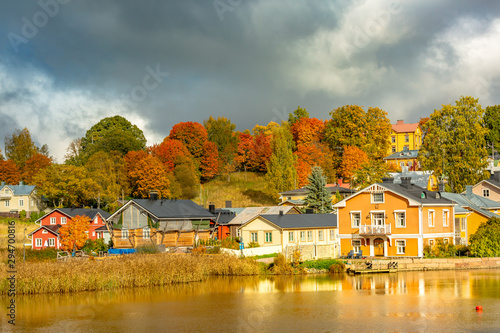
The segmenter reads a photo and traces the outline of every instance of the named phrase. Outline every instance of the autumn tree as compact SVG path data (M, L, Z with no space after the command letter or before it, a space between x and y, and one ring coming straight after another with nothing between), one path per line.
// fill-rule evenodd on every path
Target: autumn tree
M486 136L486 143L491 147L493 146L495 150L500 151L500 105L496 105L494 106L488 106L485 111L484 118L484 122L485 126L488 130Z
M195 122L182 122L173 126L169 134L169 138L181 141L192 155L195 159L200 160L203 152L203 146L208 139L207 131L204 126L199 123Z
M309 118L309 114L307 110L298 106L296 110L292 113L289 114L289 116L288 121L290 125L292 125L296 122L304 118Z
M167 175L167 171L163 163L156 157L147 154L140 159L133 162L134 166L127 166L128 176L131 182L134 196L141 198L148 198L151 190L157 190L160 198L169 198L171 194L169 187L170 183ZM130 154L126 160L126 161L131 162Z
M376 159L381 159L385 157L390 146L389 138L391 134L392 125L387 117L388 116L387 112L377 107L369 107L366 113L366 121L367 125L366 132L366 142L363 148L361 147L367 154L369 158Z
M254 149L254 139L252 135L248 133L239 133L239 137L237 151L235 159L235 162L238 168L245 170L249 167L252 152Z
M331 193L326 187L326 177L324 176L322 168L318 166L314 166L311 171L311 173L308 178L308 184L304 187L309 190L304 202L306 208L312 208L315 213L326 214L330 213L332 210L332 202Z
M121 191L127 189L126 180L125 182L126 177L123 166L123 161L119 152L112 152L108 153L101 151L94 154L90 157L85 165L88 177L92 179L98 184L99 192L95 193L94 194L93 198L99 207L109 205L119 198Z
M218 151L216 145L212 142L208 141L203 145L203 150L202 157L200 165L201 175L202 179L207 180L213 178L218 174L219 168L219 160Z
M179 184L181 189L180 198L183 199L192 199L196 197L198 192L197 190L199 183L198 179L192 169L189 165L184 163L177 166L174 170L174 174L175 178Z
M350 180L353 175L355 171L360 169L362 165L368 162L368 157L366 153L359 148L354 146L345 146L343 156L342 162L340 166L340 173L346 180Z
M304 144L305 145L311 144L315 142L319 142L323 139L324 127L324 122L315 118L300 118L291 125L291 131L295 142L297 146Z
M336 175L332 160L332 154L328 146L317 142L305 145L303 144L298 146L297 151L293 153L296 157L296 167L298 179L298 187L301 187L307 184L308 178L314 166L320 166L324 170L328 170L324 174L328 181L334 181Z
M52 164L52 160L48 157L42 154L38 153L26 161L24 169L22 174L22 178L26 183L31 184L35 175L42 169L46 168Z
M152 155L158 157L164 164L167 172L173 172L176 165L180 163L181 160L192 159L194 158L186 147L181 141L167 137L160 145L155 145L150 148Z
M86 133L85 137L82 138L80 143L81 147L82 161L84 164L91 155L99 151L109 152L114 151L120 152L122 157L130 151L144 150L146 146L146 140L142 131L123 117L117 116L104 118L90 128Z
M476 98L462 96L454 105L443 105L440 110L435 110L425 126L427 133L419 153L419 160L424 170L433 170L436 176L445 175L452 191L458 193L462 192L467 184L474 184L490 176L486 170L488 153L486 147L486 137L488 129L484 127L483 118L483 109Z
M8 184L14 185L19 183L21 175L20 171L17 165L11 160L0 160L0 181L2 181Z
M293 154L293 149L294 145L293 140L288 128L284 125L274 129L273 133L272 152L269 163L267 165L267 169L266 180L270 189L273 191L281 192L294 189L296 182L295 157Z
M248 163L251 170L259 172L267 172L267 165L270 159L272 153L271 142L271 136L267 135L263 133L258 133L254 138L252 147L250 153L249 163Z
M89 217L82 215L77 215L67 221L68 222L59 229L59 234L61 249L65 251L72 251L81 249L84 246L87 239L88 238L87 233L89 227L90 221Z
M470 248L471 252L474 256L481 257L500 257L500 218L493 217L488 220L480 224L476 232L470 236Z
M232 163L235 156L237 150L238 140L238 136L234 133L236 126L235 124L232 124L230 120L224 117L219 117L215 120L211 115L209 119L204 121L203 123L207 131L208 140L216 144L219 154L219 158L225 163Z
M27 160L29 159L39 152L39 149L32 140L31 135L28 129L24 128L23 130L16 129L12 135L7 135L5 138L5 153L6 157L16 164L20 170L22 170Z
M84 163L85 158L84 158L81 144L82 140L83 139L80 138L72 140L66 149L66 153L64 157L65 159L65 164L77 166L82 166Z
M263 126L256 124L252 130L254 136L256 136L261 133L267 136L272 136L275 129L279 128L281 126L277 123L272 121L265 126Z
M363 163L359 169L355 170L351 178L351 188L358 190L366 187L374 183L382 182L382 178L388 176L387 165L384 161L380 160L374 160Z

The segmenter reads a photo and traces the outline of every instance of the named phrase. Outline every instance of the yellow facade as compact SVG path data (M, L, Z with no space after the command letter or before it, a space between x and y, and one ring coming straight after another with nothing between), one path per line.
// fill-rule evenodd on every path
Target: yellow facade
M418 124L405 124L403 120L398 120L397 124L393 124L390 137L389 136L390 147L387 153L387 156L396 152L402 151L405 146L410 150L419 150L422 144L422 130Z

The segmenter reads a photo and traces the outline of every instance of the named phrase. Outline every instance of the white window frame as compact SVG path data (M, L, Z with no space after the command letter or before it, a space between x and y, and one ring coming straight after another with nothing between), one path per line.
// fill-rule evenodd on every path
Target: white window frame
M307 240L308 242L312 242L313 240L313 232L312 230L308 230L307 233Z
M448 227L449 225L449 211L450 210L444 209L442 213L443 221L443 227Z
M376 204L385 203L385 194L382 190L382 192L375 192L371 193L371 202L372 204ZM378 195L382 195L382 201L375 201L375 197L376 193Z
M431 248L436 244L435 239L428 239L428 244Z
M394 211L395 227L398 228L406 228L406 210L396 210ZM403 222L401 225L400 221L401 221L399 216L400 214L404 214L403 217Z
M351 224L351 228L353 228L355 229L360 227L361 221L361 211L352 211L350 212ZM357 221L357 226L356 223L356 214L359 219Z
M334 240L335 238L335 231L334 229L330 229L330 240Z
M121 234L121 238L124 239L128 239L129 237L129 230L127 229L122 229Z
M395 240L395 242L397 250L397 254L406 254L406 240ZM400 245L401 243L402 245L402 246Z
M268 243L272 243L272 232L265 232L265 242Z
M482 190L483 194L483 197L487 197L488 199L489 195L489 189L484 189Z
M6 200L5 203L5 207L10 207L10 200Z
M24 205L24 199L19 199L19 207L23 207Z
M35 238L35 247L42 247L42 238Z
M94 224L98 224L98 217L96 216L94 220Z
M435 227L435 211L433 210L428 210L427 219L428 217L428 226L431 227Z
M318 241L324 241L324 235L323 230L318 230Z
M353 248L354 253L359 253L361 249L360 250L361 246L361 240L359 239L353 239L351 242L351 244Z
M305 242L306 240L306 235L305 231L300 231L300 240L301 242Z
M67 222L67 218L65 217L61 217L61 224L66 224Z
M146 228L143 228L143 239L149 239L150 237L150 230L147 226Z
M385 226L386 224L385 215L385 211L371 211L370 213L371 221L371 225L374 226ZM375 218L374 214L382 214L382 224L376 224L375 222L378 220L380 220L380 217Z
M48 246L51 247L55 247L55 238L48 238Z
M449 244L449 239L447 238L443 238L443 244Z
M294 240L294 232L290 231L288 233L289 238L288 236L289 239L288 240L289 242L293 242Z
M250 234L251 242L258 243L258 232L251 232Z
M48 231L45 229L43 229L42 232L42 234L48 234Z
M460 219L460 230L464 232L466 231L467 227L467 217L463 217L461 218Z
M56 225L57 221L56 222L56 217L50 217L50 225Z

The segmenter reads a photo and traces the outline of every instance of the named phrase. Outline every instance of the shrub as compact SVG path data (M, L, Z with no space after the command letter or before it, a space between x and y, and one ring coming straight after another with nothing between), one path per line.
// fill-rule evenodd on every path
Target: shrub
M500 256L500 218L490 218L485 222L481 223L476 232L470 236L470 250L472 255L480 257L495 257Z
M274 259L274 261L271 269L274 274L293 274L294 272L293 266L288 262L283 254L278 254Z
M93 252L97 254L101 251L107 251L109 247L105 244L103 239L99 239L95 240L87 239L84 245L81 250L87 253L91 253Z
M27 214L25 210L21 210L20 214L20 218L23 219L25 219Z
M301 264L302 267L307 268L321 269L325 270L329 270L332 265L335 265L339 264L343 265L343 263L337 260L333 259L328 259L324 260L321 260L307 261Z
M456 247L456 252L457 256L468 256L470 253L470 248L464 245L459 245L457 246Z
M328 270L329 270L330 273L341 273L345 272L345 264L342 262L338 261L330 266Z
M445 258L454 257L456 253L456 248L453 244L449 243L445 243L441 240L437 240L436 245L432 246L432 247L428 245L424 247L424 253L425 257L430 258Z
M137 247L136 249L136 253L141 254L154 254L159 253L159 249L158 248L156 245L151 244L149 245L142 245Z
M250 242L249 244L248 242L247 248L255 248L260 247L260 244L256 242Z

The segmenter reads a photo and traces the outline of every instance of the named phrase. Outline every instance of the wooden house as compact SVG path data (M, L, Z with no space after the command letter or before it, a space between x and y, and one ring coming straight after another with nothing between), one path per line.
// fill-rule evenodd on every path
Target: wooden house
M181 200L159 199L153 194L149 199L133 199L128 202L108 218L108 225L112 234L113 243L115 248L134 248L146 245L163 245L167 247L180 247L193 246L197 240L208 240L212 235L212 229L215 217L209 211L189 200Z
M42 211L45 207L39 195L37 195L36 188L34 185L28 185L21 181L18 185L13 185L5 184L5 182L1 182L0 189L0 215L9 216L18 216L21 211L25 211L28 218L31 213Z

